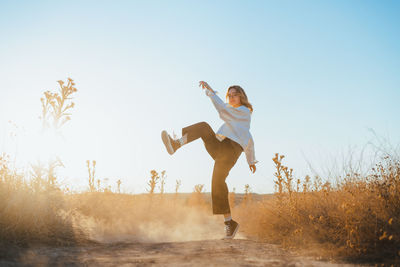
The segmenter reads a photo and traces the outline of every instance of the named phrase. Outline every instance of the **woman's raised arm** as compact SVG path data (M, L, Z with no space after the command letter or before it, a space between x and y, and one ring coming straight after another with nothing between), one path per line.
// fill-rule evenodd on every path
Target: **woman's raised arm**
M237 120L240 121L246 120L250 120L250 113L247 109L235 108L222 101L220 97L216 95L216 91L213 90L206 82L202 81L201 80L199 86L207 90L206 95L210 97L212 101L213 104L217 110L219 114L221 119L225 121Z
M207 82L203 81L200 81L199 84L200 87L202 87L202 89L206 89L211 91L211 92L215 93L215 91L209 86Z

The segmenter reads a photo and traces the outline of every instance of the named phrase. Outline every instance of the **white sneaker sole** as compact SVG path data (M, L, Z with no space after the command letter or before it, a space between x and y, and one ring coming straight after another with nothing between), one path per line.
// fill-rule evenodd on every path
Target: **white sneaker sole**
M168 136L168 134L164 129L161 134L162 140L167 150L167 151L170 155L174 154L175 151L174 150L171 144L170 140Z
M235 236L238 230L240 225L239 226L239 222L235 230L232 235L233 236L228 237L226 236L223 238L221 239L233 239Z

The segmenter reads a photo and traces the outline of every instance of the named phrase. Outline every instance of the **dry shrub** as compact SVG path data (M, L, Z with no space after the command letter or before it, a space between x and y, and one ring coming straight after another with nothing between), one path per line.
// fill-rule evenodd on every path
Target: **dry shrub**
M388 157L383 158L383 163L378 164L372 171L370 175L363 177L356 173L349 173L335 188L329 182L323 183L319 177L315 178L312 185L309 177L302 182L298 179L295 186L293 182L292 171L282 164L283 157L276 155L274 161L277 170L275 174L278 189L273 198L258 202L247 203L245 208L239 207L234 211L242 220L243 229L251 237L285 245L286 247L307 248L324 248L332 256L355 259L374 260L396 259L400 254L400 162Z
M75 243L75 235L70 222L61 216L59 212L66 208L63 197L63 193L50 181L38 177L30 182L26 182L21 174L10 170L7 157L3 155L0 158L0 240L4 243L9 243L19 245L25 245L35 242L58 245L65 245Z

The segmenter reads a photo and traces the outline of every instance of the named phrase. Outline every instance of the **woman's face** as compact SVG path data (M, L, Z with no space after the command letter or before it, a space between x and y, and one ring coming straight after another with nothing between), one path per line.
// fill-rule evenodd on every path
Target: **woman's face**
M234 107L236 108L240 106L241 106L240 95L240 93L236 91L237 90L233 88L228 91L228 96L229 104Z

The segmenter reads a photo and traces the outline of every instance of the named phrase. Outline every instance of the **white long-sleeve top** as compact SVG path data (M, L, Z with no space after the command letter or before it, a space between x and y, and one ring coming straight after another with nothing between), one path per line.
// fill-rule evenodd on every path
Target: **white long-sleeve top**
M221 98L211 91L206 89L205 92L207 96L209 96L213 104L217 110L221 119L225 122L218 130L216 134L216 138L221 141L226 137L236 142L241 145L245 153L248 164L251 165L255 164L258 162L255 157L254 141L250 132L251 112L246 106L242 105L236 108L222 101Z

